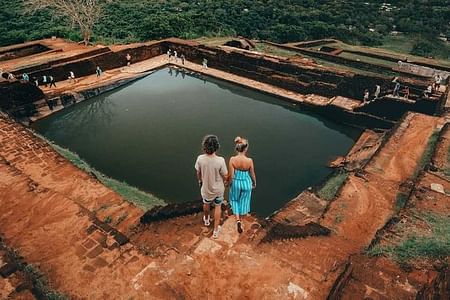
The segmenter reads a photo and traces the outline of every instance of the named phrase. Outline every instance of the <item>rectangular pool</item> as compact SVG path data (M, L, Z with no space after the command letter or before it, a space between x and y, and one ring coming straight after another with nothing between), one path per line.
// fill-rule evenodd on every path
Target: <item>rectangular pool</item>
M307 187L317 185L332 171L326 166L328 161L339 155L345 155L360 134L361 130L332 122L323 118L302 111L294 106L271 96L222 81L170 68L165 68L126 86L73 106L39 121L32 125L35 130L59 145L75 152L93 167L111 177L137 187L169 202L181 202L201 199L195 176L194 165L197 155L201 153L201 140L205 134L218 134L221 144L219 154L228 158L234 153L234 137L238 135L247 137L250 143L249 154L254 160L258 183L252 199L252 211L264 217L278 209Z

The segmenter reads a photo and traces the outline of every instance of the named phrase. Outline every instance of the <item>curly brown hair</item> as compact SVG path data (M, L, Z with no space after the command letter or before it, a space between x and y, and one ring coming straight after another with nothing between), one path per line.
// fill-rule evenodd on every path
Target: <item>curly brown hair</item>
M217 136L213 135L206 135L203 139L202 145L203 147L204 152L208 154L212 154L216 152L220 147L220 144Z

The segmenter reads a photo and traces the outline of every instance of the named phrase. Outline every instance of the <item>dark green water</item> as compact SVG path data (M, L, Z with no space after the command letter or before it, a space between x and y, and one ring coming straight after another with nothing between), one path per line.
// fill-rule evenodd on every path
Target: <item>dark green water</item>
M77 153L92 166L109 176L128 183L168 201L182 202L200 199L193 165L201 149L201 139L206 134L212 133L219 136L221 143L219 154L229 158L233 153L233 138L238 135L248 137L250 144L250 155L254 160L258 183L252 199L252 210L264 216L279 208L307 187L320 183L331 171L326 166L327 162L337 156L346 154L360 134L360 130L331 122L325 119L302 112L290 105L270 96L211 78L203 80L194 76L164 69L122 88L78 104L37 122L33 125L34 129L56 143Z

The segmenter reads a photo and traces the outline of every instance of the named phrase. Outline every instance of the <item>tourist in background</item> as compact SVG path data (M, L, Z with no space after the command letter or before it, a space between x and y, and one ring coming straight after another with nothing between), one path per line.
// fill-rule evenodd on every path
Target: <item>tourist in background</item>
M439 74L435 76L435 90L438 91L440 90L440 84L441 86L442 79L441 74L440 76Z
M256 177L254 169L254 164L251 158L247 157L247 153L249 146L248 140L237 136L234 141L235 145L236 155L230 158L229 165L229 176L230 188L229 199L231 207L236 219L236 224L238 233L243 233L243 226L241 216L247 215L250 211L250 206L252 189L256 188Z
M220 230L220 223L222 211L221 207L224 197L225 184L228 173L224 157L217 156L216 153L220 147L218 137L214 135L208 135L203 138L202 147L205 154L199 155L195 163L195 167L197 174L198 183L201 190L201 194L203 201L203 221L205 226L210 226L210 206L213 205L215 207L214 212L214 225L213 238L217 240Z
M370 96L369 91L370 90L366 89L365 88L364 95L363 99L364 103L368 103L370 99Z
M429 98L431 95L433 91L433 88L431 84L429 84L423 93L423 95L425 98Z
M208 60L205 58L204 57L202 64L204 69L208 69L208 65L206 64L208 64Z
M132 58L130 54L128 53L127 52L126 58L127 62L127 66L130 66L131 64L131 60Z
M399 96L400 87L401 87L400 83L398 82L396 82L393 92L393 96Z
M181 54L181 61L184 66L185 64L185 55L183 54Z
M69 82L75 83L73 82L77 82L75 80L75 75L73 71L70 71L69 74L69 78L68 76Z
M403 94L404 98L409 99L410 94L410 90L408 86L405 86L405 87L402 92L403 92Z
M22 76L22 80L25 82L29 82L30 79L28 74L27 73L23 73Z
M169 63L170 62L172 54L171 49L168 49L167 53L167 57Z
M376 88L374 94L374 99L378 99L381 92L381 88L380 85L376 85Z
M99 77L102 75L102 71L100 67L98 65L96 68L96 76Z
M50 89L52 86L56 88L56 82L54 77L53 76L49 76L50 87L49 85Z
M178 61L178 54L176 50L174 51L174 55L175 63L179 62Z

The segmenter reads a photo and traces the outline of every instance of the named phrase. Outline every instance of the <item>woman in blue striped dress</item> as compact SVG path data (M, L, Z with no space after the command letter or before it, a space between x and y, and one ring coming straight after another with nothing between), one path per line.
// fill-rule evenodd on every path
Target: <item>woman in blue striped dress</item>
M230 159L229 166L230 182L231 182L229 199L233 213L236 218L237 229L239 233L243 233L243 227L241 217L247 215L250 211L250 205L252 189L256 188L256 178L253 161L251 158L247 157L247 153L249 145L247 140L238 136L235 140L235 147L237 154Z

